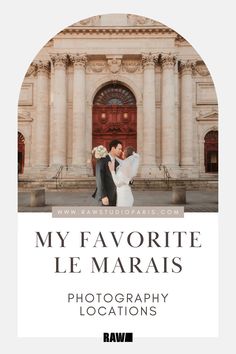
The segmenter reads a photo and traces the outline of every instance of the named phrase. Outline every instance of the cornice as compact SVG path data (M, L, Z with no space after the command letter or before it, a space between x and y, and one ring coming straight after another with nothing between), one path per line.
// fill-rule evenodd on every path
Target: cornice
M138 36L152 36L159 35L157 36L163 35L167 35L177 39L178 34L173 30L167 27L153 27L149 26L141 27L107 27L95 26L87 27L77 26L72 26L66 28L57 34L58 37L62 37L67 35L96 36L101 36L105 37L106 35L111 36Z
M196 118L197 121L217 121L218 119L218 111L214 110L213 111L203 114L200 112L198 114Z
M18 114L18 121L22 123L27 122L31 122L33 121L33 117L32 119L30 112L24 111L20 111L19 109Z
M179 34L177 32L176 34L175 41L177 46L190 46L189 42L183 37Z

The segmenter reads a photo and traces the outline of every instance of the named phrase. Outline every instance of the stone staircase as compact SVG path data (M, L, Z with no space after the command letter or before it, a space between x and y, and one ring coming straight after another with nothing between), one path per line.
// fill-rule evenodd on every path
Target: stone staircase
M135 190L171 190L173 186L185 186L187 190L217 190L218 186L218 182L216 178L186 179L170 179L168 182L164 179L148 179L136 177L134 181L132 188ZM20 189L28 189L42 187L51 190L90 189L95 189L96 185L95 177L85 177L81 178L62 178L57 181L53 178L45 179L37 179L21 178L18 183Z
M20 189L45 188L51 190L61 190L88 189L93 190L96 186L96 181L94 176L92 176L92 169L91 171L84 171L84 177L77 177L82 172L83 176L83 170L70 166L57 165L59 166L50 167L50 169L35 167L25 171L24 175L19 175L18 185ZM153 178L149 177L145 178L141 177L136 177L132 186L133 190L171 190L173 186L184 186L188 190L218 190L218 174L203 174L195 178L194 177L190 179L186 177L183 170L181 177L175 178L171 171L161 164L157 170L157 177ZM88 172L91 176L87 176Z

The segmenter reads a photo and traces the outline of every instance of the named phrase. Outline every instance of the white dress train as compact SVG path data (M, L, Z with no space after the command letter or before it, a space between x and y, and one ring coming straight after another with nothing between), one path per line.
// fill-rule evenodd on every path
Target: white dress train
M131 180L137 173L139 162L139 155L135 153L134 154L128 157L127 159L123 160L118 159L119 165L116 170L116 172L112 171L111 175L112 173L113 180L117 188L117 201L116 206L121 207L132 207L134 202L134 199L132 191L130 186L129 183Z

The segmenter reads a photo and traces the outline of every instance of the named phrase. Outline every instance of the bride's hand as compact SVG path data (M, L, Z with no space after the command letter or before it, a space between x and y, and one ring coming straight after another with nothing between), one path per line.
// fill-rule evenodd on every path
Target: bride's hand
M115 162L113 161L114 162L109 161L108 164L108 165L110 172L113 172L115 169Z

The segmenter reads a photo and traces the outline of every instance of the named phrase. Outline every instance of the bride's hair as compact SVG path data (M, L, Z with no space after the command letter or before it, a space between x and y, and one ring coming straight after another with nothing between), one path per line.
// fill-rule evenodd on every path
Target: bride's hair
M135 151L134 147L130 146L129 146L125 148L124 153L125 158L126 158L132 155Z

